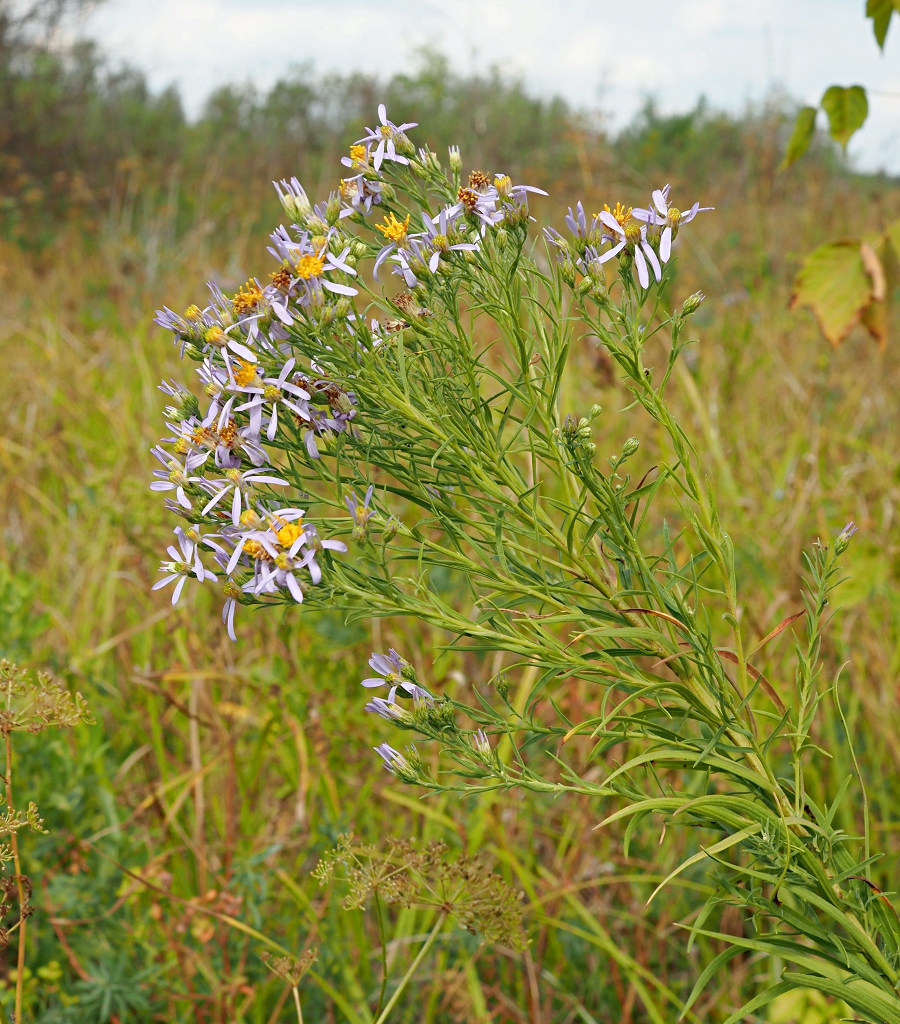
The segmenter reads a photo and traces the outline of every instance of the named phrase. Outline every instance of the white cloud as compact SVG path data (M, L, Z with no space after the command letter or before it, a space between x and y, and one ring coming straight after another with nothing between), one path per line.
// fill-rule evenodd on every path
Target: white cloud
M560 93L579 106L595 106L602 85L604 102L618 125L633 115L648 94L656 94L664 111L688 109L702 93L716 106L737 110L777 85L804 102L816 103L827 84L859 82L873 88L871 120L851 147L862 164L900 170L900 77L895 70L900 49L900 26L894 26L885 57L879 54L860 2L830 0L636 0L624 5L618 0L367 0L158 0L154 4L132 0L108 0L89 18L87 29L112 56L143 68L156 88L176 81L191 112L197 112L212 88L235 80L269 87L293 65L311 61L318 71L363 71L388 75L408 65L411 52L421 44L442 48L462 72L497 64L510 73L522 75L534 91Z

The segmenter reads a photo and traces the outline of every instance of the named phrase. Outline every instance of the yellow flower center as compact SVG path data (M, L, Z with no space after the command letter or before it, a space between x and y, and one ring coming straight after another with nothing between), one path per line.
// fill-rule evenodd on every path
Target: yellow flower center
M488 174L482 171L474 170L469 174L468 181L468 187L476 191L485 192L490 183L490 178Z
M235 361L233 374L236 385L240 387L244 387L248 386L256 379L257 371L254 364L239 359Z
M365 162L367 155L367 151L365 145L354 145L350 147L349 156L355 162Z
M266 384L263 389L263 396L266 401L280 401L284 396L280 389L271 384Z
M203 337L206 343L222 347L226 344L226 337L223 330L218 326L212 326L205 331Z
M290 265L285 261L278 270L270 274L273 285L281 291L286 291L290 286L292 274Z
M201 311L197 305L193 304L186 309L184 316L186 320L199 320L202 315Z
M228 423L219 430L219 436L221 443L227 447L232 448L237 438L237 426L234 419L229 419Z
M510 177L506 175L500 175L494 178L494 185L499 195L504 198L509 196L512 186L512 181Z
M449 248L449 243L447 237L441 234L433 236L432 243L433 248L441 252L447 252Z
M190 438L195 444L206 447L211 448L215 447L218 442L218 436L215 431L208 427L200 427L198 430L191 434Z
M377 230L381 232L386 239L393 242L398 243L402 241L406 238L410 219L409 213L403 221L398 220L392 211L390 214L386 216L383 225L377 224L375 226Z
M604 204L604 211L612 215L619 225L624 227L625 223L630 219L633 208L630 207L626 209L623 205L617 202L615 208L611 210L608 205Z
M255 281L249 280L242 286L237 294L233 297L232 302L233 308L236 315L240 315L255 309L258 304L262 301L263 295L262 291Z
M674 207L670 207L667 213L667 221L669 225L674 228L678 226L682 216L680 211Z
M244 542L243 551L251 557L255 559L270 560L271 557L262 545L258 541L252 540L248 540Z
M289 522L276 531L276 535L282 547L289 549L299 538L303 534L302 521L297 522Z
M324 269L324 259L321 255L315 254L308 254L301 257L295 265L295 271L298 277L304 280L308 280L320 276Z
M474 190L467 188L459 188L457 195L458 201L469 211L473 211L478 203L479 195Z

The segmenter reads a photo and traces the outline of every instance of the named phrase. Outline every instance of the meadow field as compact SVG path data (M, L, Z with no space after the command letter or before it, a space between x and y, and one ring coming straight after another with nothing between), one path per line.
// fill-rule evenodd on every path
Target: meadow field
M346 910L347 887L336 877L321 885L312 871L348 832L384 858L391 836L446 844L448 857L477 854L516 890L529 943L519 949L448 926L416 969L391 1019L412 1022L669 1022L720 945L709 939L688 948L684 932L714 884L710 862L699 861L647 907L653 887L702 842L689 830L647 821L625 848L625 823L594 831L610 802L512 792L463 801L446 794L426 799L378 767L371 750L389 735L362 707L359 685L371 652L397 647L451 697L481 690L502 664L463 653L434 654L445 638L429 626L393 619L347 623L335 614L294 609L274 616L241 609L236 645L220 626L220 594L206 585L172 608L167 592L150 592L171 526L150 486L153 446L164 429L159 380L188 378L168 335L152 324L155 308L199 302L210 277L232 291L265 266L266 235L284 219L270 180L295 173L322 199L361 120L379 102L376 83L349 78L338 83L296 82L257 99L225 90L196 127L147 95L101 144L87 131L54 185L52 145L38 138L15 167L7 159L0 262L4 371L0 378L0 655L34 669L45 668L86 698L96 721L65 732L14 736L17 792L39 806L47 834L22 833L24 868L34 888L23 1018L43 1022L168 1021L263 1024L294 1019L291 989L259 956L278 945L295 957L316 946L319 958L301 984L304 1020L373 1024L384 971L396 982L412 963L437 912L381 906ZM815 783L833 795L850 776L853 796L837 810L846 833L859 834L866 807L881 858L869 868L873 884L890 891L899 866L900 456L898 332L881 349L859 328L833 351L807 311L789 309L792 282L804 255L826 240L876 231L900 215L900 184L850 172L824 142L796 168L778 171L790 116L778 103L734 120L701 107L680 119L659 117L651 108L618 138L557 102L531 100L515 83L454 79L434 56L416 76L383 84L382 93L438 152L458 141L466 169L508 170L551 194L531 204L539 225L560 225L568 205L637 204L668 181L685 201L716 207L683 236L673 298L707 293L692 329L697 341L673 384L672 406L693 430L736 550L743 620L758 640L801 606L802 549L853 521L859 526L825 643L825 676L839 679L840 709L829 695L816 726ZM563 407L603 406L599 455L613 454L632 433L642 435L638 475L652 465L663 441L646 433L608 355L587 341L566 380ZM743 953L713 978L687 1019L722 1022L779 969L766 959ZM777 1000L756 1019L810 1024L839 1018L841 1010L812 992ZM780 689L793 642L789 629L757 656L755 664ZM6 1003L17 970L14 934L0 962ZM746 923L738 908L724 907L717 928L741 935ZM864 802L848 737L867 787Z

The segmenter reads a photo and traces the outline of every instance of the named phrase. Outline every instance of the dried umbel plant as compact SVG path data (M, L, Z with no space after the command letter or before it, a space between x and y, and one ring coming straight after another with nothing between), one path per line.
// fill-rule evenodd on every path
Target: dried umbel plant
M68 728L83 722L92 722L86 702L78 692L73 696L47 673L39 672L34 681L28 672L3 658L0 662L0 733L3 737L5 753L5 810L0 817L0 836L9 836L9 844L0 846L0 863L4 868L12 861L14 876L0 880L0 922L15 907L19 918L9 928L0 926L0 946L5 947L14 934L18 944L14 1021L21 1021L23 990L25 976L27 920L34 913L31 904L32 884L23 873L17 834L24 826L40 832L45 831L35 804L30 801L25 812L16 811L13 796L13 763L12 732L40 733L52 728ZM0 1023L7 1024L7 1014L0 1003Z
M421 849L405 838L390 838L383 849L370 844L358 844L351 833L339 836L337 846L320 860L312 875L323 885L338 879L348 889L342 905L348 910L362 910L371 902L376 912L381 946L382 984L374 1018L378 1023L386 1020L449 919L464 929L488 942L497 943L521 952L528 946L523 926L520 895L480 859L463 854L451 857L445 843L433 842ZM385 998L389 978L387 920L383 903L432 910L436 915L435 922L413 962L386 1003Z
M350 619L402 615L438 628L454 648L507 659L492 696L465 707L418 676L401 651L375 652L365 685L376 724L436 745L437 757L382 742L375 747L388 770L410 786L480 793L515 788L618 800L631 837L652 814L704 830L703 850L677 870L708 857L716 862L719 887L693 928L705 935L710 913L726 901L742 905L752 919L752 938L718 935L728 949L702 972L698 986L741 951L768 954L783 968L779 981L733 1016L735 1020L796 985L839 996L865 1019L900 1024L900 918L867 877L869 840L848 837L835 823L836 805L847 795L811 793L805 780L814 716L826 692L819 657L826 610L853 527L809 552L805 611L782 622L764 642L790 627L798 633L793 679L769 681L754 667L741 614L734 546L719 516L716 495L687 432L666 401L701 293L672 308L668 299L678 237L702 210L676 208L668 187L655 190L644 208L570 209L565 230L532 235L528 200L539 190L475 169L464 180L459 150L451 150L448 165L410 140L413 124L394 124L380 108L380 122L342 160L349 174L327 200L314 206L297 180L278 185L290 224L271 234L272 271L227 297L213 284L209 304L158 316L197 366L205 401L177 382L165 383L169 435L154 452L163 466L153 484L183 521L158 586L224 578L224 621L232 637L239 604L341 608ZM604 345L662 450L655 466L632 479L639 438L601 460L604 414L572 381L571 354L590 337ZM566 697L576 683L598 693L599 714L572 721ZM677 503L680 528L673 533L657 506L664 491Z
M272 956L268 951L262 952L261 957L270 971L289 985L294 999L297 1016L298 1024L303 1024L302 1010L299 992L299 986L302 979L308 972L317 959L317 951L314 947L306 951L296 960L290 957L282 956L278 957Z

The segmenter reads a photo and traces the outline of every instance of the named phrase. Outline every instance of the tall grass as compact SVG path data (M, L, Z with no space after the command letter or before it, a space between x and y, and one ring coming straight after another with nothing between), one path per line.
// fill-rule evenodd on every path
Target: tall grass
M40 803L50 835L29 841L28 862L43 866L35 881L34 952L25 1019L62 1020L272 1021L289 1019L288 988L258 958L274 942L295 954L317 945L320 959L303 984L307 1019L370 1021L380 981L376 924L311 879L312 867L343 831L375 843L394 832L488 856L523 895L529 949L485 948L461 931L442 943L417 974L398 1019L422 1021L674 1020L698 970L673 936L713 886L704 866L685 873L666 904L643 908L655 884L693 849L691 837L671 831L623 849L623 831L591 831L603 814L585 801L517 795L508 803L413 800L378 776L370 757L372 727L359 710L357 679L370 650L400 645L411 658L429 658L440 637L393 622L350 627L325 615L246 618L237 648L216 627L212 595L199 593L175 609L149 591L167 526L148 490L149 448L160 432L158 379L180 373L177 355L147 315L158 295L186 306L213 271L239 283L254 267L278 208L249 181L297 170L293 153L246 147L253 156L225 173L226 159L270 120L232 93L221 95L197 177L135 161L110 170L108 194L91 207L92 229L56 226L38 253L9 240L1 244L4 372L0 378L0 453L4 498L0 514L0 653L53 669L86 695L99 722L67 738L25 746L19 785ZM616 148L590 133L547 136L552 159L529 169L530 179L554 192L553 176L580 184L588 207L616 192L625 201L644 198L650 173L673 168L690 183L702 179L719 213L684 239L692 255L675 287L686 295L700 287L721 297L703 308L696 359L679 379L676 412L693 422L718 481L742 570L755 580L740 611L759 638L799 605L800 549L855 518L862 530L846 561L854 578L840 593L845 606L827 640L828 671L841 673L843 720L829 704L817 740L827 753L815 767L822 789L834 792L855 770L846 740L851 733L886 857L872 868L873 882L890 891L900 845L893 823L900 755L896 690L900 656L897 519L900 442L896 429L897 358L854 334L836 354L826 349L809 318L786 311L795 260L820 241L899 215L900 192L892 183L853 179L822 160L803 177L777 178L779 119L762 117L742 127L702 113L678 127L650 113ZM721 1020L770 978L753 957L740 957L692 1010L697 1020ZM585 352L572 379L572 398L620 411L629 399L600 349ZM431 922L426 912L409 909L392 917L388 957L399 978ZM450 694L484 685L488 672L473 658L453 654L439 662ZM633 431L631 411L610 415L600 449L611 455ZM769 645L756 667L777 678L787 636ZM841 807L848 833L861 829L861 801ZM438 79L409 90L442 106ZM721 928L740 932L744 922L732 912ZM490 164L507 154L484 151L472 153ZM227 220L229 243L215 229Z

